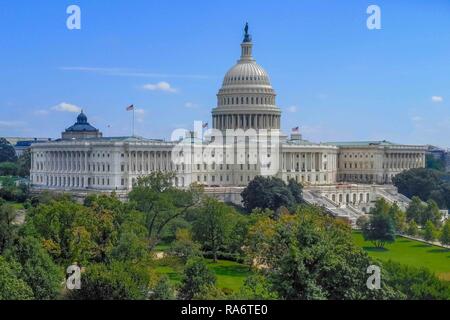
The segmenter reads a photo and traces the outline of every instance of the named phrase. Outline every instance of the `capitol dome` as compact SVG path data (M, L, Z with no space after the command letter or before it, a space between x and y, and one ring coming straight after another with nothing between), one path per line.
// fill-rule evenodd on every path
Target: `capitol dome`
M259 65L256 62L252 55L253 44L246 24L244 40L241 44L241 57L237 62L226 74L223 81L222 86L217 95L217 107L213 109L212 113L213 121L213 127L220 130L231 129L279 129L281 112L275 103L276 94L271 85L268 73Z
M230 69L225 76L223 82L222 87L248 85L262 85L266 86L271 87L269 77L266 71L259 65L253 60L251 61L240 61Z

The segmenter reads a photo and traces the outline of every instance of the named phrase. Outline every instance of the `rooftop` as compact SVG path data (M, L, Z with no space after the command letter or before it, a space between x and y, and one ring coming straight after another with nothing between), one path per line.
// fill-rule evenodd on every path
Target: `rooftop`
M340 146L391 146L400 145L395 143L394 143L384 140L382 141L358 141L330 142L324 142L324 144Z

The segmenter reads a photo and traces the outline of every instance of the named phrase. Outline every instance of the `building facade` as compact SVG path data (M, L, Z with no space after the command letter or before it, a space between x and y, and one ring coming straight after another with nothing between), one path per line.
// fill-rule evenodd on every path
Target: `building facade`
M203 184L212 193L228 193L222 190L234 190L236 194L257 175L269 175L278 177L286 181L293 179L307 187L325 187L323 197L339 205L339 194L331 190L342 183L379 184L389 184L394 176L403 170L425 166L425 147L392 144L388 142L314 143L306 140L296 131L289 137L281 132L281 111L276 104L276 95L266 71L257 63L252 54L253 46L250 35L246 32L241 48L241 57L226 74L217 96L217 105L212 111L212 132L201 138L190 132L180 139L173 141L156 140L139 137L103 137L101 132L89 124L83 112L79 115L75 124L62 133L61 139L32 145L31 183L35 190L61 190L75 192L117 192L125 194L130 191L136 179L155 171L174 172L174 185L185 188L193 182ZM358 193L357 200L369 201L368 191ZM344 195L340 202L353 201L353 195L349 198Z
M371 141L367 142L342 142L330 143L339 147L338 158L338 182L348 182L372 184L372 183L381 184L387 184L392 183L392 178L399 173L406 170L425 167L425 146L419 146L395 144L387 141Z

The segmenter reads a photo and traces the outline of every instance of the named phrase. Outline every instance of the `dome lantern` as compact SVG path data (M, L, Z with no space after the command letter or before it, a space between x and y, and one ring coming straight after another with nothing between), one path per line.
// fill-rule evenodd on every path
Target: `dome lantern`
M248 32L248 23L246 23L244 30L245 33L243 41L241 44L241 61L246 60L253 60L252 55L252 45L253 47L251 35Z

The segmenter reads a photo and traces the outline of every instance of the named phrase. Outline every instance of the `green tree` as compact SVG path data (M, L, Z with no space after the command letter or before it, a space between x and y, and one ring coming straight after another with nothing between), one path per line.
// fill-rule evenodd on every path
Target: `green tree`
M62 286L60 285L64 278L61 269L54 263L49 255L44 249L37 239L30 237L21 237L16 242L9 255L11 255L21 266L20 278L25 281L32 290L35 298L40 300L55 299L59 294Z
M16 163L10 162L1 162L0 165L0 176L16 176L18 172L18 166Z
M52 201L49 204L41 205L30 210L27 219L28 228L38 237L42 240L44 246L56 262L66 265L76 262L85 265L90 262L103 262L108 260L108 256L118 238L118 232L117 228L120 224L116 216L116 212L106 207L98 205L94 207L87 207L69 200L63 198L62 200Z
M393 184L397 187L399 192L410 198L416 196L425 201L431 199L435 200L440 208L450 208L450 198L446 195L446 191L450 186L449 181L448 183L449 176L442 172L436 170L425 168L416 168L402 172L393 178Z
M272 289L280 299L376 299L399 298L401 294L382 283L381 290L369 290L365 285L367 278L366 271L368 266L374 264L365 253L354 244L349 226L328 216L320 208L302 207L293 215L283 215L276 221L267 217L263 217L250 228L247 249L250 260L257 263L263 269Z
M358 218L356 222L357 227L361 229L369 222L369 217L366 215L362 215L359 217Z
M394 203L390 208L388 212L388 214L391 218L394 224L394 226L397 232L402 233L406 230L407 226L406 217L406 213L400 209L396 203Z
M407 234L414 237L418 235L419 233L419 229L417 223L413 220L408 224Z
M210 270L202 259L198 258L194 258L189 260L186 265L180 289L178 294L181 299L186 300L191 300L202 293L204 290L208 290L208 287L215 286L216 281L216 277L214 273Z
M21 270L20 265L16 262L9 262L2 256L0 256L0 300L31 300L34 298L32 289L28 286L26 282L19 277L20 272Z
M15 162L17 158L14 148L5 138L0 138L0 163L3 162Z
M4 253L4 250L11 246L13 242L17 235L17 231L18 227L13 223L17 215L15 209L11 205L7 204L2 204L0 207L0 254Z
M18 158L17 163L17 175L23 177L28 177L30 176L31 162L31 153L30 149L28 149L23 152L23 154Z
M425 268L419 268L407 265L403 265L395 262L390 261L383 263L382 267L387 273L389 277L384 277L384 281L390 286L391 286L405 294L405 298L409 300L448 300L450 296L450 283L447 281L442 281L432 272Z
M298 183L293 179L289 179L288 185L287 186L292 195L293 196L296 203L302 203L303 201L303 197L302 192L303 186L299 183Z
M425 223L425 225L423 235L424 239L427 241L434 241L436 238L436 229L433 223L430 220Z
M391 218L388 214L376 214L371 216L368 223L363 226L362 230L363 236L366 241L370 241L378 248L383 248L386 243L391 243L395 241L395 229L394 224Z
M238 300L275 300L278 298L277 293L272 290L271 285L267 278L260 274L256 274L250 276L246 278L244 284L239 291L235 296Z
M425 210L423 213L421 220L421 224L424 225L429 221L430 221L436 226L440 226L441 224L442 215L437 204L434 200L430 199L427 201L427 205Z
M440 242L444 245L450 245L450 221L448 218L447 220L443 226L441 232L440 238Z
M375 215L385 215L389 214L391 207L387 201L383 198L379 198L375 203L375 206L370 210L370 214Z
M190 230L186 228L182 228L177 230L176 235L176 240L171 244L170 251L171 254L180 258L185 262L192 257L196 257L201 255L200 245L194 241L193 242L192 236Z
M256 208L266 209L267 208L275 211L282 206L290 208L296 204L297 198L300 199L301 197L300 185L295 186L293 181L289 188L284 181L278 178L257 176L251 181L241 194L244 206L249 213Z
M145 177L139 178L129 194L129 198L139 211L143 212L145 216L149 240L149 249L152 250L159 242L165 229L169 223L180 217L184 216L188 211L199 204L203 195L203 189L197 185L192 185L186 190L182 190L177 188L172 185L172 181L174 177L173 173L165 173L157 171Z
M422 202L420 198L416 196L413 196L409 205L408 206L406 213L407 218L408 222L413 221L417 222L415 223L420 223L423 215L424 210L425 212L426 207Z
M204 201L204 203L198 213L197 217L193 224L193 229L194 239L198 241L203 245L203 249L211 252L213 257L214 262L216 262L219 250L225 246L229 237L232 226L233 218L232 208L221 202L215 199L209 198Z
M127 262L114 261L108 265L102 264L94 264L86 266L85 272L81 273L81 289L77 290L73 290L68 293L68 298L78 300L142 300L147 299L149 288L149 275L145 265L141 266Z
M158 279L158 280L156 285L153 291L153 296L152 294L151 299L156 300L174 300L175 298L175 293L173 288L167 276L163 276Z
M136 262L141 261L146 259L148 251L147 231L143 225L134 225L134 227L132 223L126 223L120 227L119 235L117 243L114 243L114 246L111 251L111 257L117 260L124 261Z
M65 200L53 201L48 204L39 206L29 211L27 227L38 237L42 240L44 246L54 259L61 264L68 265L77 262L84 265L102 254L95 242L96 231L100 224L99 217L89 208L71 201ZM107 223L106 219L103 223Z

